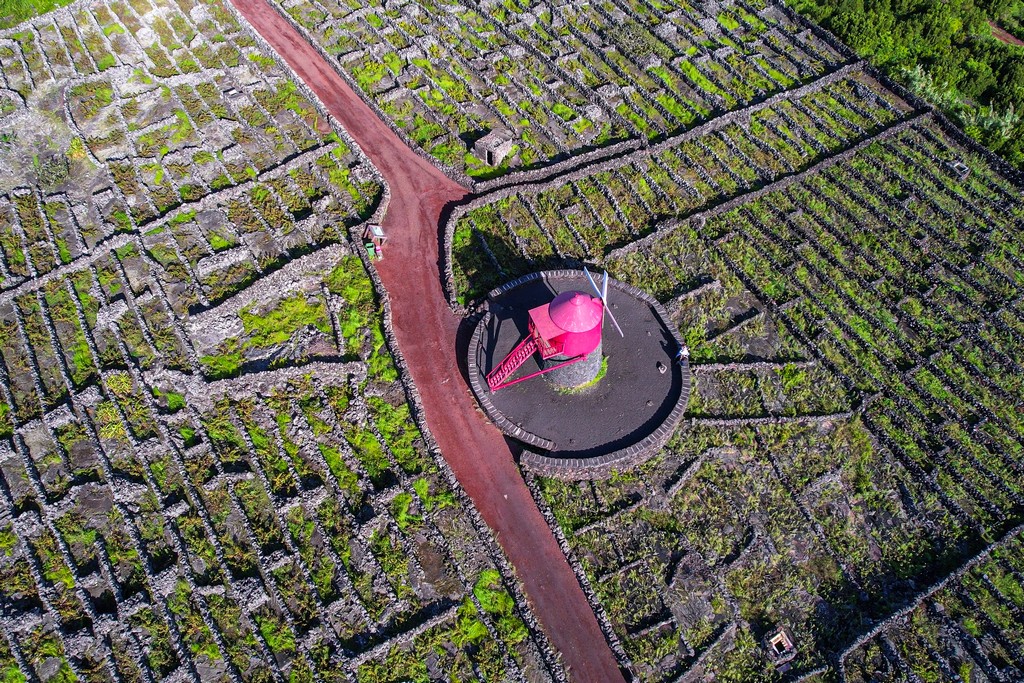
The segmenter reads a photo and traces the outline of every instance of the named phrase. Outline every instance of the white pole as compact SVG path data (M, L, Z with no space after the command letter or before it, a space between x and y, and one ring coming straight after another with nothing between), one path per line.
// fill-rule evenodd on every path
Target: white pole
M603 276L603 285L602 290L598 288L594 280L585 266L583 269L588 280L595 292L601 300L604 311L610 318L621 337L624 337L624 333L611 312L605 297L607 289L608 277L607 270Z

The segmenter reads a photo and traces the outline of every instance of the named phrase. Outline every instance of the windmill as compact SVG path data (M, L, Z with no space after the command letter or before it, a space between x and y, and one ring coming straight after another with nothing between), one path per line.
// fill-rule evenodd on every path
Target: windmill
M538 473L572 479L606 476L615 468L628 467L660 449L682 417L690 395L688 353L671 316L655 298L636 287L615 280L610 274L580 269L543 270L523 275L492 290L487 296L487 312L476 321L466 349L467 380L481 410L505 436L524 445L519 464ZM523 382L544 374L543 381Z
M590 273L583 269L596 297L580 291L561 292L549 303L529 309L528 333L508 355L486 376L488 387L492 392L580 362L595 354L600 355L604 315L608 316L621 336L623 332L607 305L608 273L604 273L600 289ZM514 379L511 378L534 354L540 352L542 370Z

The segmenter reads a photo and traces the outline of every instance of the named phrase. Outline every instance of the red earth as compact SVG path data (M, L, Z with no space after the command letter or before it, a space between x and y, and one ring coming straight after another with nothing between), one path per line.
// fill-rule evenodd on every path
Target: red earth
M468 195L467 189L456 183L405 145L348 85L328 62L266 0L232 0L233 4L337 118L387 180L392 198L382 225L388 237L384 258L376 266L391 300L394 332L423 400L426 421L446 461L497 538L523 584L531 607L574 681L584 683L623 682L623 675L579 584L520 475L508 445L501 433L481 415L460 373L455 341L461 320L449 309L442 291L438 264L440 223L444 206Z
M1005 43L1020 46L1024 46L1024 41L1021 40L993 22L989 21L989 25L992 31L993 37Z

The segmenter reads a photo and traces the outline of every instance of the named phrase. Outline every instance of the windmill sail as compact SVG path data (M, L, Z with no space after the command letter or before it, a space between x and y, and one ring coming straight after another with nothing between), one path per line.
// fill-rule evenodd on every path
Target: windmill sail
M589 271L584 266L583 270L590 284L600 300L601 300L604 311L612 321L620 336L624 337L624 334L608 305L606 299L608 280L607 270L603 276L602 288L599 289Z

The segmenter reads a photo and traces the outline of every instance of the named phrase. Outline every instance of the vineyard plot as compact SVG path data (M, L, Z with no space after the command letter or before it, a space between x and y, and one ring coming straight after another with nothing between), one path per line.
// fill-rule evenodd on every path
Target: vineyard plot
M6 680L85 680L373 681L384 675L423 679L442 671L463 680L551 680L558 670L496 545L465 507L464 496L440 456L428 450L387 336L380 294L350 238L375 213L386 190L383 180L343 130L332 123L222 2L111 1L77 4L0 34L3 85L18 96L0 114L0 428L0 575L5 583L0 665Z
M541 267L602 266L618 279L653 293L666 308L690 349L693 387L683 424L664 451L637 470L617 472L608 480L578 484L534 476L531 484L564 536L580 577L638 679L652 682L713 674L770 680L810 675L821 680L872 680L882 673L913 680L1012 680L1021 670L1018 628L1012 616L1021 611L1020 570L1010 560L1024 519L1024 482L1020 465L1022 393L1019 379L1021 191L929 114L918 111L857 69L811 91L796 91L755 110L744 124L703 127L612 161L583 167L569 178L513 187L483 196L454 212L449 222L452 300L477 304L491 287ZM799 650L784 678L771 665L763 640L781 626L791 629Z
M770 4L739 2L720 12L695 4L609 0L583 5L509 0L499 3L356 3L339 0L282 0L278 6L330 56L358 89L413 144L459 176L482 181L519 169L538 168L627 140L648 142L675 135L720 115L812 81L840 68L848 60L837 50L813 35L799 19ZM495 129L509 133L513 145L508 157L493 167L474 154L473 143Z

